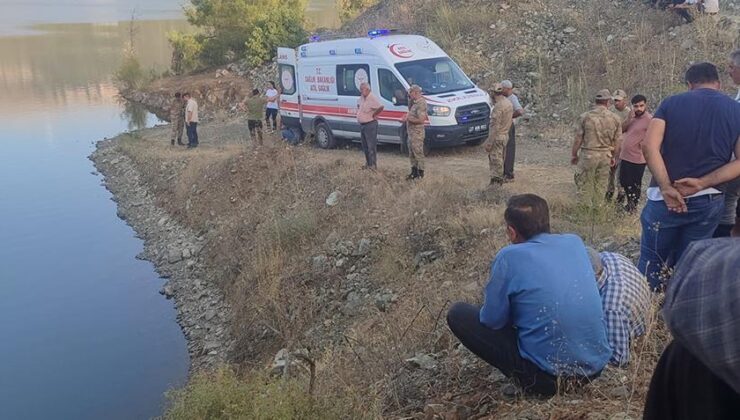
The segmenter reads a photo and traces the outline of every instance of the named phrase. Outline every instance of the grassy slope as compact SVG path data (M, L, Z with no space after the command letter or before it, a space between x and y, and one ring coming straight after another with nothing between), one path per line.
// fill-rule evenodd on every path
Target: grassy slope
M672 18L629 2L518 1L509 4L478 1L405 0L385 3L346 29L359 32L370 26L393 26L430 35L484 84L505 77L512 78L538 115L521 128L517 181L498 191L486 191L487 165L481 148L465 148L436 152L430 159L427 179L419 183L404 182L407 160L390 148L380 154L381 170L377 174L360 171L361 155L356 149L327 151L272 146L256 151L239 144L245 129L235 122L202 127L203 146L194 152L170 149L165 128L145 132L141 140L122 143L120 149L135 159L163 207L184 223L208 237L208 250L215 281L226 290L237 313L235 333L240 342L232 358L239 371L262 370L279 348L308 349L317 368L315 393L323 399L341 395L340 408L350 417L404 416L442 417L612 418L621 415L639 417L650 374L668 337L659 321L652 323L648 335L634 345L633 361L628 370L610 369L590 387L545 401L504 396L501 391L507 381L457 345L444 323L445 308L455 299L478 300L487 276L489 262L505 242L502 220L503 204L510 194L529 192L541 194L551 202L554 230L576 232L598 247L617 249L633 257L640 226L636 218L609 214L597 218L575 204L571 170L567 164L570 119L586 108L590 93L605 86L643 92L653 100L680 89L680 73L690 60L709 59L720 62L736 41L728 32L717 33L707 21L670 31ZM414 368L405 360L419 353L433 356L434 369ZM219 380L204 381L188 395L211 394L221 386ZM328 207L323 201L333 190L342 192L338 206ZM355 252L362 239L370 240L369 253ZM563 28L574 27L577 33L563 38ZM683 49L680 43L689 37L695 44Z

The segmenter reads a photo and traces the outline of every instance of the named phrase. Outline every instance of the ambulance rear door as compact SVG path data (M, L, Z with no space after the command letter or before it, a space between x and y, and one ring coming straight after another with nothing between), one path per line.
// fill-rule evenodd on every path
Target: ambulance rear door
M278 48L277 58L278 66L278 72L281 92L279 104L281 121L285 126L295 128L300 127L302 114L301 104L301 100L299 92L298 79L296 72L297 68L297 58L295 49L285 48Z

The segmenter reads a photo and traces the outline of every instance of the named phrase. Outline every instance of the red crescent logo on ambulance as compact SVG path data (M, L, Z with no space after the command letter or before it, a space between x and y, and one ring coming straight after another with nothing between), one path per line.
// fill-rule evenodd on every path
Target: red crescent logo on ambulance
M412 50L402 44L391 44L388 48L392 54L400 58L410 58L415 54Z

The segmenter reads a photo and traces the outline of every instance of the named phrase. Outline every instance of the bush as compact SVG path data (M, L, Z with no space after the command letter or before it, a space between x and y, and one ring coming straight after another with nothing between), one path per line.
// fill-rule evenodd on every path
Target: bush
M142 87L147 81L147 74L143 69L140 63L133 53L127 51L119 68L114 74L114 81L120 90L130 90Z
M364 11L378 3L378 0L336 0L337 8L338 6L339 16L342 22L347 22L354 18Z
M295 47L306 41L307 36L304 26L305 0L191 0L191 4L186 10L187 20L201 31L193 35L178 33L170 34L170 41L176 51L173 57L173 72L178 73L191 71L203 66L216 66L241 58L247 59L250 64L257 65L274 58L278 46Z
M168 395L171 405L162 418L170 420L205 419L338 419L348 415L353 418L360 417L351 415L348 407L342 407L342 399L316 399L307 394L303 386L295 379L272 379L261 373L250 372L248 379L242 379L230 369L223 368L213 373L199 373L194 376L187 387L181 390L171 391Z
M194 34L171 31L167 35L169 41L173 49L171 69L173 73L178 75L191 72L201 67L201 63L200 58L203 46Z

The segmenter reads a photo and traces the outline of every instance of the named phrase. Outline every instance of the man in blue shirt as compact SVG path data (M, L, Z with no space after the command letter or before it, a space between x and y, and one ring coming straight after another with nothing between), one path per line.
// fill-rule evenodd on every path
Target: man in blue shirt
M468 349L519 383L526 392L549 396L557 394L559 383L582 383L599 376L612 353L607 341L605 321L600 297L587 251L581 239L574 234L550 234L548 205L544 199L532 194L513 196L509 201L504 216L511 245L500 250L492 265L489 282L485 289L483 308L460 302L453 305L446 318L451 330Z
M690 66L685 75L690 91L666 98L659 107L649 125L642 148L653 179L647 191L647 202L641 215L642 232L640 257L638 267L654 289L659 289L665 279L664 268L672 266L691 242L711 237L717 226L724 206L723 191L727 182L740 176L740 160L731 161L733 153L740 154L740 104L721 93L718 71L712 63L700 63Z

